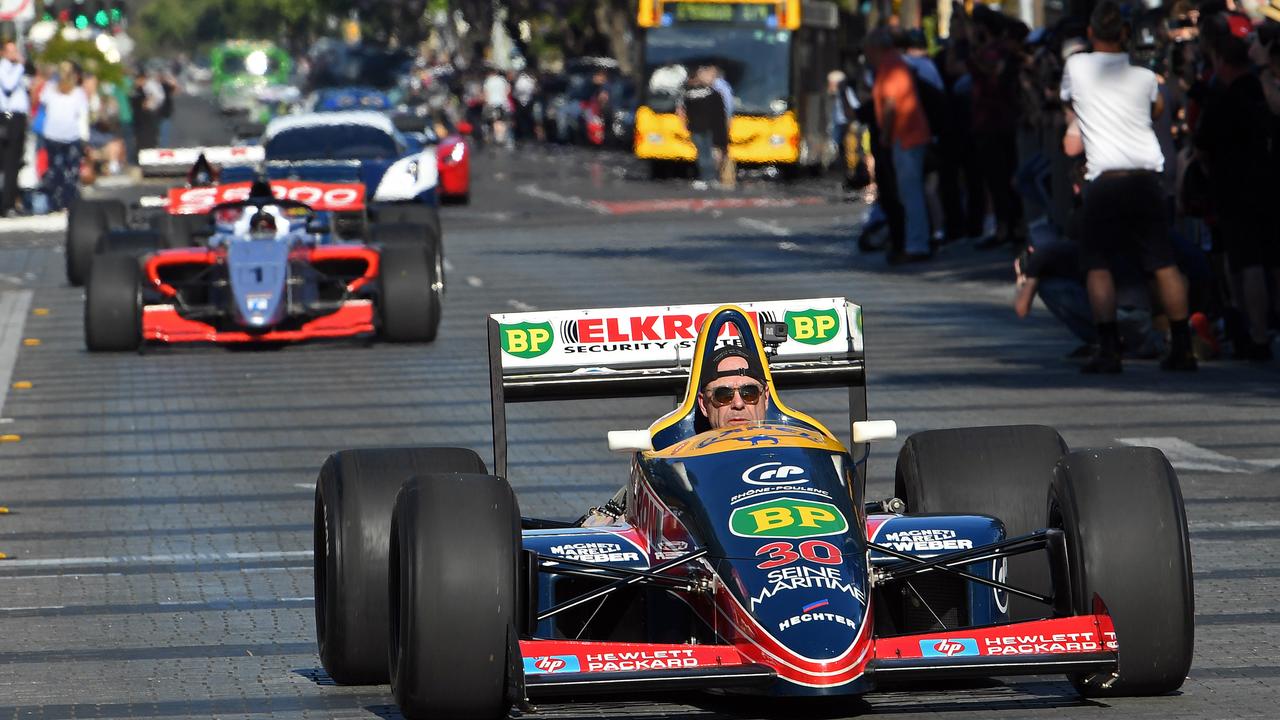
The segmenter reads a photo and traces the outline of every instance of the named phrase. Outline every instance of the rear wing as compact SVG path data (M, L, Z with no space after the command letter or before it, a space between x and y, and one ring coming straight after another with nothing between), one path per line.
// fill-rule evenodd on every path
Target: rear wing
M507 476L506 403L577 399L637 397L669 395L679 400L687 384L698 333L707 317L721 305L703 304L494 314L488 318L488 342L494 445L494 472ZM842 298L810 299L737 303L757 323L786 324L786 338L772 345L769 369L778 388L848 387L851 421L867 419L861 307ZM733 326L728 326L719 344L735 343Z
M280 200L290 200L302 203L316 211L349 212L362 210L365 205L365 185L357 183L325 183L301 181L271 180L270 184L274 197ZM238 182L220 184L215 186L187 188L173 188L169 191L166 207L167 213L177 215L209 213L216 205L243 201L249 199L253 182Z
M186 174L202 154L210 164L220 168L235 166L253 166L263 161L265 157L264 149L258 145L176 148L170 149L160 148L144 149L139 151L139 163L144 176L180 176Z

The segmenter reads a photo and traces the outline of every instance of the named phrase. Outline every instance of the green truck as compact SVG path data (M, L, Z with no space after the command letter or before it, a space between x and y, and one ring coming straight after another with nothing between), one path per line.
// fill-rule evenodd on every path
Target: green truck
M288 85L292 69L292 61L289 55L271 42L236 40L217 45L211 52L212 92L217 105L224 114L246 114L252 117L259 116L264 95L272 95L270 88Z

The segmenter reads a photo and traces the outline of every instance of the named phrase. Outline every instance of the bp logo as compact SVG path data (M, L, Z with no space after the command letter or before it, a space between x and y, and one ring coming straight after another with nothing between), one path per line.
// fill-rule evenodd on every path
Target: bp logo
M835 335L840 325L838 312L834 309L824 310L814 310L796 312L788 311L785 315L785 321L788 327L788 334L790 338L805 344L818 345L831 340Z
M831 504L787 498L781 498L735 509L730 516L730 530L735 536L796 539L837 534L847 531L848 527L847 521L838 508Z
M547 352L553 343L554 337L551 322L541 323L522 323L499 326L502 348L505 352L516 357L527 359L537 357Z

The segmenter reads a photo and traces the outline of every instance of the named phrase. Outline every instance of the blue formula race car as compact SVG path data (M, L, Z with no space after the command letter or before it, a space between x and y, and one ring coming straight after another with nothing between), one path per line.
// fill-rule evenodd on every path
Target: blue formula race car
M1191 661L1193 640L1192 575L1184 509L1176 475L1158 449L1130 448L1070 452L1056 431L1039 425L925 431L908 437L898 458L895 497L876 501L865 496L867 444L895 436L894 422L867 420L861 308L839 297L728 306L672 306L492 315L488 323L494 450L493 475L474 451L460 448L351 449L330 456L318 478L315 512L316 615L320 657L332 679L345 684L388 682L402 712L409 718L498 718L540 699L696 688L779 697L858 696L892 682L1034 674L1064 674L1085 697L1159 694L1180 688ZM523 517L508 481L506 407L510 402L676 395L677 407L644 429L609 432L609 447L631 458L618 494L573 523ZM814 418L784 403L783 389L836 386L849 392L851 446ZM734 352L758 372L723 396L704 390L703 379L735 375L716 360ZM707 409L738 401L760 409L757 420L714 427Z

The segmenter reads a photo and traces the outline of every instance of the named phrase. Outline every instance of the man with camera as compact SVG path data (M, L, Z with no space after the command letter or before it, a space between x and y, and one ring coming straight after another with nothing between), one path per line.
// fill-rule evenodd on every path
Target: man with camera
M1061 100L1069 105L1068 113L1078 123L1085 148L1087 184L1083 192L1081 254L1090 304L1098 330L1098 350L1082 368L1085 373L1121 373L1121 345L1116 318L1116 291L1111 266L1120 257L1137 256L1144 270L1155 276L1160 302L1170 322L1171 338L1170 353L1160 362L1163 370L1194 371L1198 366L1191 347L1186 284L1176 264L1176 256L1169 232L1165 192L1159 180L1165 161L1153 127L1153 117L1160 115L1162 100L1156 75L1148 69L1132 66L1125 50L1126 26L1119 6L1111 0L1102 0L1092 13L1088 32L1094 52L1074 54L1065 64L1061 86Z

